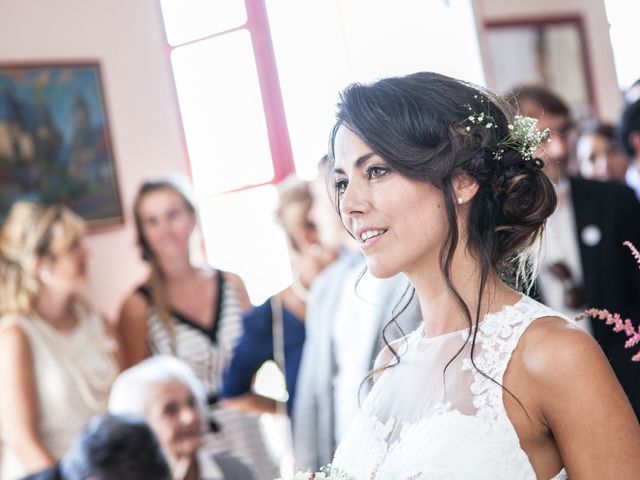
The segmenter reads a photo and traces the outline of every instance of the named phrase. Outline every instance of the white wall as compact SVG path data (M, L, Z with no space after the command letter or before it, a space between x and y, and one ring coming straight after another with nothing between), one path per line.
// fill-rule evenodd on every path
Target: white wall
M338 99L338 92L353 81L367 82L385 76L406 74L424 70L430 70L478 83L484 84L484 73L477 41L476 25L471 0L331 0L311 2L302 2L298 0L266 0L280 79L283 86L283 98L296 168L305 178L315 175L317 160L326 152L328 136L335 119L335 105Z
M561 16L580 16L583 20L587 45L587 49L598 113L602 120L615 121L618 117L623 104L617 81L606 13L603 0L476 0L476 12L478 19L480 37L484 40L482 27L483 23L497 21L518 20L549 18ZM491 74L488 63L484 63L487 67L487 78L490 84Z
M114 316L124 294L144 277L145 269L136 249L130 208L138 185L146 176L171 171L182 170L185 164L181 128L178 121L169 67L163 48L165 44L159 19L160 13L155 0L0 0L0 62L17 62L99 60L101 67L121 198L125 212L126 225L101 233L90 234L87 241L90 252L90 282L87 293L96 306L109 315Z

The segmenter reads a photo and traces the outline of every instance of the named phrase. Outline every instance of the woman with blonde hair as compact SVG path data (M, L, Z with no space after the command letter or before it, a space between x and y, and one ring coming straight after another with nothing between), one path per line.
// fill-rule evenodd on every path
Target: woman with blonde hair
M82 242L85 230L83 220L61 205L47 206L18 201L12 208L0 232L0 374L0 431L2 443L1 479L12 480L51 465L61 458L74 439L92 416L105 411L110 388L119 370L117 344L110 335L108 325L78 294L86 279L86 250Z
M253 393L251 388L256 372L266 361L274 360L284 375L287 394L286 412L290 414L293 407L298 371L305 338L305 318L307 293L315 277L337 257L335 252L321 246L315 225L307 219L313 202L309 184L291 175L279 185L279 203L276 213L276 221L282 228L287 238L293 278L291 285L270 298L263 304L256 307L244 317L244 329L224 378L223 398L226 406L248 411L277 413L276 401Z
M274 468L262 439L256 419L243 414L219 408L217 402L222 383L222 375L242 331L242 315L250 306L246 290L240 278L234 274L195 264L191 257L190 240L197 224L196 209L185 189L176 181L169 178L145 182L139 189L134 205L134 215L139 247L150 268L148 279L126 298L121 309L118 326L128 367L135 365L150 355L164 354L178 357L189 365L203 384L208 398L207 416L214 435L208 435L206 440L217 449L223 448L251 459L265 479L273 476Z

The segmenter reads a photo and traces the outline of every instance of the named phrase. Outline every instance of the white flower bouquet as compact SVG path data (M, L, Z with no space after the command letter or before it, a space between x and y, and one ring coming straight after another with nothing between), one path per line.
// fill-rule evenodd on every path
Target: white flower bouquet
M303 471L297 471L290 479L280 478L276 480L356 480L340 470L329 465L327 465L320 468L319 472Z

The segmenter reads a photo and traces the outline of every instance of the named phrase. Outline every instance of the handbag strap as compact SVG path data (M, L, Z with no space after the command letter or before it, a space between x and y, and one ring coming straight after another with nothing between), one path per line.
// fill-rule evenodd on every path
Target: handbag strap
M272 311L272 328L274 361L282 373L286 383L285 354L284 329L284 315L282 302L278 296L273 295L270 302ZM276 416L284 421L282 432L284 442L285 450L280 461L280 470L286 474L294 472L294 464L292 427L288 415L286 402L276 401Z
M274 295L270 301L272 313L272 329L274 360L286 380L285 355L283 308L282 302L278 296ZM277 402L277 413L282 413L286 414L286 404L282 402Z

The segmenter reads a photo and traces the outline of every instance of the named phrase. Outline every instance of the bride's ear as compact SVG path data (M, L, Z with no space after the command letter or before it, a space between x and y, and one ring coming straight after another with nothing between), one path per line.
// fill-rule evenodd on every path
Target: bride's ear
M471 201L477 192L479 187L477 180L468 174L466 173L460 173L453 178L452 185L455 202L459 205L465 204Z

